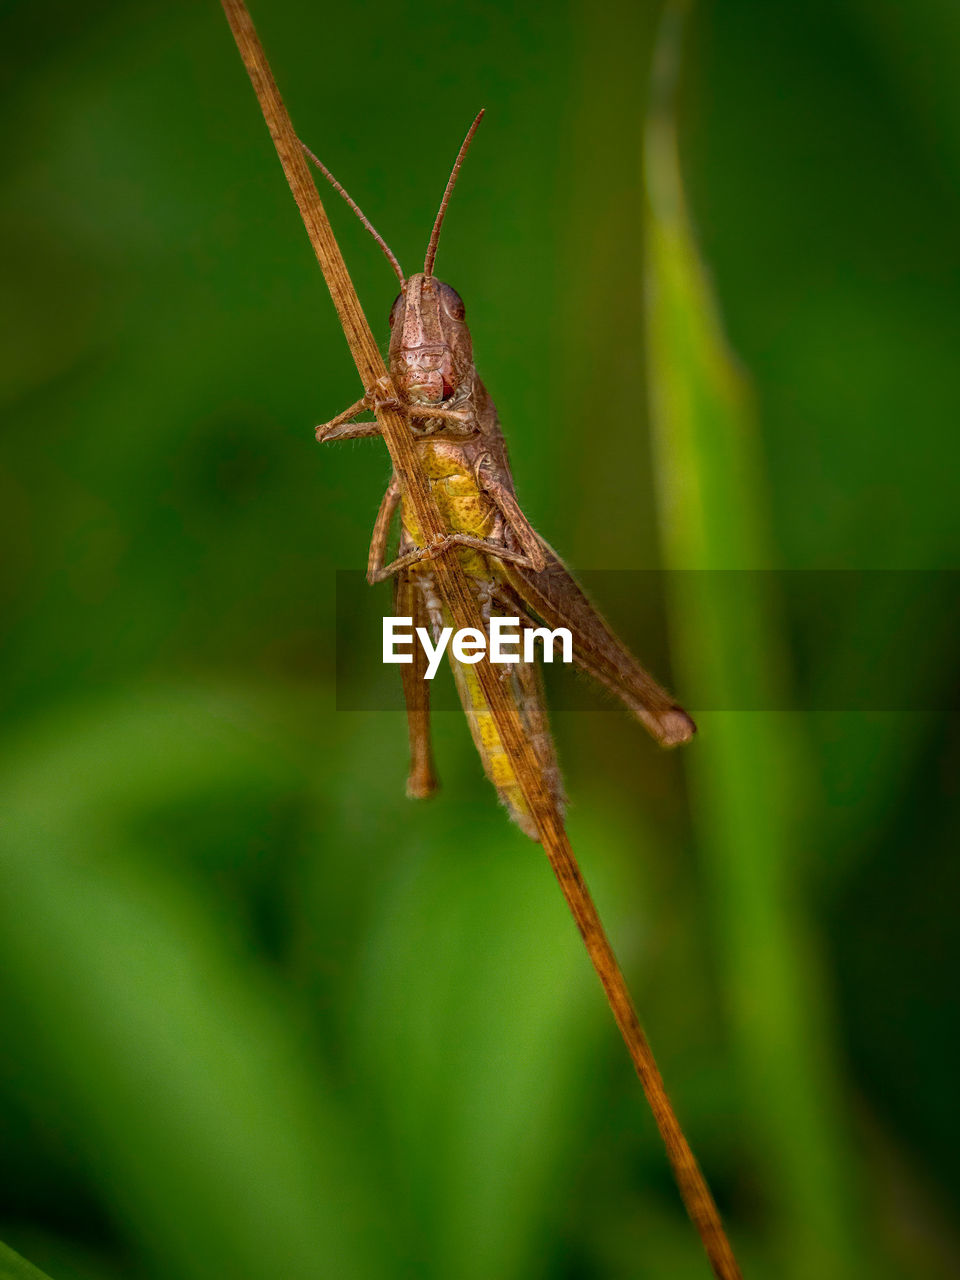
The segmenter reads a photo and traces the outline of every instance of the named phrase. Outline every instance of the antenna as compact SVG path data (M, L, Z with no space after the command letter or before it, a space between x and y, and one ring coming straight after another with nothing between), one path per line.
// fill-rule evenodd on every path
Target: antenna
M469 129L457 157L445 189L429 242L424 263L424 274L428 276L432 274L441 228L449 201L460 169L468 149L484 114L485 109L481 109Z
M402 288L405 284L405 279L398 260L383 238L377 231L353 199L319 159L301 140L300 145L306 155L322 173L336 191L340 194L384 252L399 280Z

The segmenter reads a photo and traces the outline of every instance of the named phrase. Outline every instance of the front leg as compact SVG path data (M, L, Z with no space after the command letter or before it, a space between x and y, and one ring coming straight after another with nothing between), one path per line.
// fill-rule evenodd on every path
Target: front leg
M329 422L318 425L315 430L316 439L320 443L341 440L371 437L381 434L379 423L375 421L367 421L356 423L349 421L357 414L370 406L369 396L364 396Z
M469 434L474 428L474 413L468 409L454 409L430 405L407 404L396 398L388 378L379 381L374 387L368 388L363 397L327 423L320 424L315 429L316 440L320 443L374 437L382 434L379 423L375 420L355 423L350 420L365 409L387 409L395 411L408 418L421 420L438 419L448 424L450 429L461 428L458 433Z
M474 429L475 416L471 410L445 408L440 405L405 403L392 396L374 401L375 407L393 410L406 417L418 420L440 420L449 424L451 429L458 425L462 430L461 434L470 434Z

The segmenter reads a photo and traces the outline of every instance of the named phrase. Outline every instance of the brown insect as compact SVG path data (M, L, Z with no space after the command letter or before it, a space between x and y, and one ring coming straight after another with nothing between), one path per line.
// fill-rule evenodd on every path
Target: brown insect
M445 539L427 546L394 476L380 505L370 547L367 578L371 583L395 578L395 612L436 635L449 623L431 562L446 547L455 546L487 628L492 616L517 619L521 629L567 628L572 636L574 661L615 693L663 747L687 742L697 730L691 719L628 651L597 612L555 552L532 527L518 503L497 411L476 370L464 303L455 290L432 274L440 232L459 169L482 117L481 110L467 134L448 181L427 248L423 271L406 278L395 256L352 199L307 147L303 149L348 203L384 251L400 281L401 290L390 311L389 369L400 399L386 397L386 387L368 387L361 399L315 431L320 443L380 435L377 421L352 421L360 412L385 405L407 417L422 465L448 529ZM484 768L513 819L533 839L538 834L473 667L450 657L456 684ZM564 796L537 663L516 662L504 674L556 805L562 810ZM426 655L414 645L414 662L401 667L410 734L411 764L408 795L424 798L437 788L430 736ZM391 524L399 506L401 527L398 555L386 564Z

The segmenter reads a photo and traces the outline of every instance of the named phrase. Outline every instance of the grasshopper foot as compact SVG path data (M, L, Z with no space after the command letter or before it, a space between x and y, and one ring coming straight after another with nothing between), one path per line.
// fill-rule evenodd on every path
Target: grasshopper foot
M690 716L680 707L676 706L657 716L657 726L656 735L661 745L668 748L678 746L690 741L697 731L697 726Z
M406 796L411 799L425 799L430 797L437 791L439 784L436 776L431 767L411 769L406 785Z

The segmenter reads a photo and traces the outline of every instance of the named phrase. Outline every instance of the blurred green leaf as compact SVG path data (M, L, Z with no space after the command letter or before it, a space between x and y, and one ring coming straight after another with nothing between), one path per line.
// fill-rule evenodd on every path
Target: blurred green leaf
M0 1241L0 1280L51 1280L46 1275Z
M518 1280L536 1273L547 1241L560 1224L554 1206L570 1175L573 1150L592 1103L589 1066L601 1032L612 1054L619 1047L581 943L540 851L490 822L473 835L452 831L449 846L432 849L418 842L397 851L394 883L370 929L357 1007L359 1062L370 1098L375 1099L396 1170L403 1170L411 1216L419 1228L419 1275ZM637 1098L636 1126L643 1131L642 1098Z
M0 956L11 994L5 1025L49 1085L69 1100L72 1126L103 1197L166 1271L185 1277L221 1274L244 1280L316 1276L318 1262L344 1278L389 1274L375 1262L384 1215L369 1199L374 1190L357 1137L316 1056L295 1030L303 1019L277 982L239 947L217 904L179 867L176 877L138 847L133 818L159 801L209 787L229 773L240 782L253 759L277 775L255 721L239 702L167 692L160 698L131 699L95 711L52 742L22 743L0 784L7 821L2 838L5 891L0 907Z
M835 1067L831 1061L828 999L803 891L803 832L811 823L808 767L793 715L734 711L702 714L700 738L691 746L688 764L697 829L716 919L724 991L745 1072L745 1110L752 1118L751 1143L763 1194L779 1222L778 1275L852 1277L862 1274L861 1240L854 1225L854 1198ZM646 135L649 366L653 429L666 564L676 570L670 616L680 684L695 710L699 689L726 707L776 706L787 675L787 647L781 624L755 577L733 589L728 571L770 568L772 556L754 414L744 379L725 342L711 289L692 234L681 182L672 101L680 43L680 5L667 10L659 44L653 102Z

